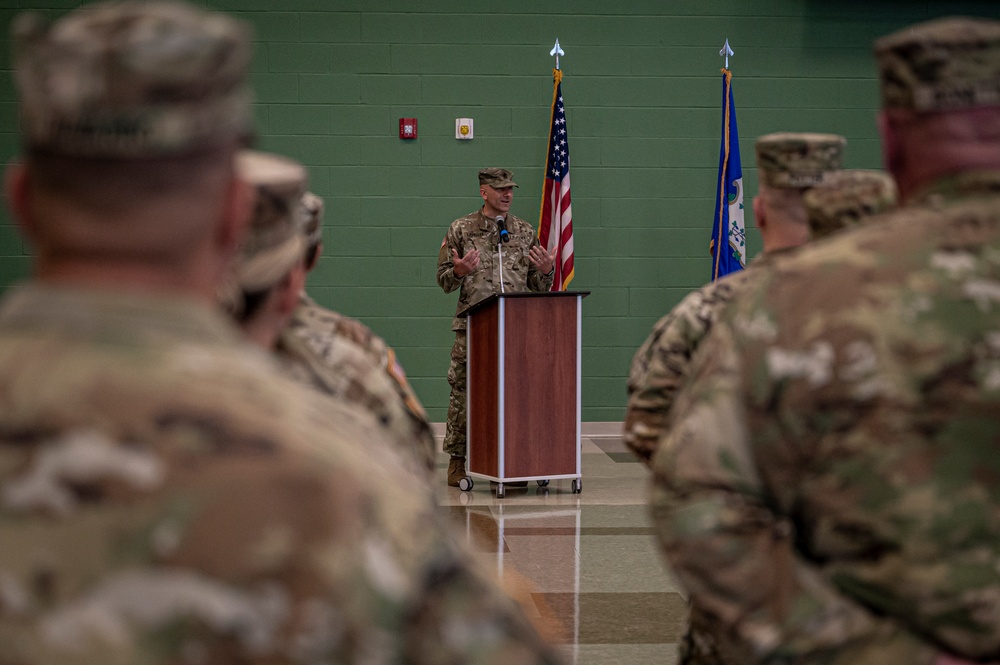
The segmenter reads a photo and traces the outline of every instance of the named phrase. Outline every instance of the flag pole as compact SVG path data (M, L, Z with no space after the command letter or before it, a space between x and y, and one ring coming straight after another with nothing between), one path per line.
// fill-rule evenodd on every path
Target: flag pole
M571 199L570 195L569 152L565 113L561 91L562 73L559 60L565 53L557 39L549 54L555 57L555 67L552 71L553 79L553 91L544 177L537 234L539 242L547 252L555 251L555 261L552 291L564 291L574 275L574 268Z
M553 70L553 98L551 106L549 126L551 132L552 123L555 112L557 91L562 78L559 61L559 57L566 54L559 44L559 40L557 37L555 43L549 54L555 57L555 67ZM546 207L546 202L544 198L541 202L540 221L543 215ZM541 234L542 230L540 225L537 233ZM548 161L546 161L546 167L548 167Z
M727 86L724 92L724 135L723 139L726 149L722 165L720 191L724 193L719 197L718 224L718 246L714 247L714 264L712 280L718 280L723 241L726 236L723 226L724 212L723 208L726 204L726 198L724 194L726 189L725 180L728 169L729 151L729 134L730 130L729 119L730 110L729 105L729 93L728 89L731 79L731 73L729 69L729 56L734 55L727 37L724 45L718 54L726 59L723 71Z
M551 142L551 133L556 110L556 106L559 87L562 77L559 61L559 57L566 54L559 44L559 40L557 37L555 43L550 52L550 56L555 56L555 66L552 72L553 78L553 96L550 108L550 120L549 122L550 134L549 138ZM537 232L540 241L544 238L547 252L548 236L551 230L547 228L543 231L543 220L549 204L545 196L543 187L543 195L540 204L539 225ZM547 155L546 162L546 179L547 181L549 163ZM553 284L553 290L556 290L557 285ZM561 258L557 256L557 261Z

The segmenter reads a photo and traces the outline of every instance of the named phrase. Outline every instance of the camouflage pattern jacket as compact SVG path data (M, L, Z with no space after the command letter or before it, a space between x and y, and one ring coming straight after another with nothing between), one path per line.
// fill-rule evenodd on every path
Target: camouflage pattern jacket
M726 276L690 293L667 314L655 324L650 335L634 355L627 383L628 401L624 427L624 442L648 466L661 436L668 426L668 415L677 391L686 379L693 354L708 334L719 314L736 296L764 261L762 254L744 270Z
M674 405L673 426L654 457L653 519L672 568L701 609L715 618L718 632L746 646L759 663L931 663L939 649L968 659L1000 659L1000 336L1000 173L984 173L940 182L912 205L889 214L879 223L808 247L778 263L728 310L697 353L690 380Z
M395 352L384 340L359 321L320 306L303 293L300 303L278 341L277 353L294 378L328 395L354 403L373 413L380 424L389 430L392 440L404 448L407 455L415 456L421 468L433 472L436 460L436 447L433 433L422 405L409 384L404 371L396 359Z
M29 286L7 292L0 307L0 606L0 662L21 664L66 663L121 665L128 663L551 663L554 657L510 600L475 572L467 554L448 536L419 480L402 469L379 431L367 425L364 413L324 401L279 376L271 356L249 348L223 316L189 301Z
M498 229L495 221L486 217L480 210L453 221L440 248L437 271L437 283L447 294L461 287L452 329L457 331L466 329L465 313L469 308L492 295L500 293L498 247ZM510 240L502 245L503 264L502 265L504 292L548 291L552 286L553 274L543 275L529 262L529 251L532 246L540 245L532 225L513 215L507 215L507 224ZM480 250L480 263L475 272L460 278L454 275L452 250L456 250L460 257L473 250Z

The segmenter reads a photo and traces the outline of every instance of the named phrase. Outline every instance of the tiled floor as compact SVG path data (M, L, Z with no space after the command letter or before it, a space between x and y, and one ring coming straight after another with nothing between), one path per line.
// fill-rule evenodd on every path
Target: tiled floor
M507 487L504 499L498 499L487 481L477 481L470 492L445 487L447 456L439 459L439 500L478 557L498 575L503 585L523 604L545 634L564 651L567 663L581 665L675 664L676 647L686 612L686 603L666 569L656 547L646 508L647 468L635 461L617 436L594 436L582 438L582 493L572 494L569 480L553 480L547 489L540 488L533 482L525 489Z

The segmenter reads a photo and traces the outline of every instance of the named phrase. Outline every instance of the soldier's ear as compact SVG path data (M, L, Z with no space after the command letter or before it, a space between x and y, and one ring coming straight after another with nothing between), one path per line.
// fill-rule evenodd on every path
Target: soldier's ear
M487 191L485 186L481 186L480 189L480 193L481 197L485 202L487 199Z
M14 161L7 166L4 178L4 193L8 207L22 232L29 240L34 241L36 234L33 212L31 202L31 192L29 172L25 164L20 161Z
M223 209L217 224L216 242L221 249L228 254L234 254L241 245L247 232L255 203L256 191L253 185L239 177L234 175L226 193Z
M752 199L752 206L754 217L754 222L759 231L763 231L767 225L767 216L763 199L760 193Z
M317 264L323 250L323 243L320 242L313 246L305 266L306 272L311 272Z
M305 288L306 276L306 272L303 265L299 265L292 268L282 284L279 292L277 306L279 313L283 316L289 316L295 310L299 303L300 295Z
M882 158L883 168L889 173L894 176L898 172L902 159L901 145L891 119L883 109L877 115L878 130L881 138Z

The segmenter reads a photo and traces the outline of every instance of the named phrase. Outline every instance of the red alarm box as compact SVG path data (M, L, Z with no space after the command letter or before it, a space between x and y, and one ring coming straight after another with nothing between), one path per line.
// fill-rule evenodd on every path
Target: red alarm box
M402 139L413 139L417 138L417 118L399 118L399 137Z

